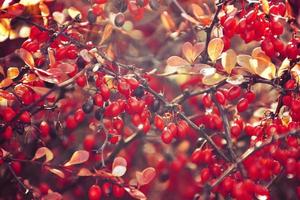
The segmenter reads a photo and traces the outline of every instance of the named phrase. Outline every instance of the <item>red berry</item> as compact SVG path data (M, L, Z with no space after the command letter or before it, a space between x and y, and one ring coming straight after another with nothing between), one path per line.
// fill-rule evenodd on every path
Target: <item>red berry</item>
M116 185L113 185L113 196L117 198L122 198L124 196L125 192L124 188L120 186Z
M233 100L237 98L241 95L241 88L238 86L232 86L229 90L227 95L227 99L229 100Z
M112 184L108 182L105 182L102 186L102 190L105 196L107 196L107 197L111 194L112 190Z
M168 128L166 128L162 131L161 138L164 143L169 144L172 142L173 138L173 136L171 132Z
M280 35L282 34L284 29L282 24L278 21L271 21L270 26L271 29L273 34L276 35Z
M101 188L97 185L92 185L89 189L88 194L89 200L100 200L102 195L102 193Z
M249 101L247 102L251 103L255 100L256 96L254 92L250 91L249 91L245 93L245 98Z
M78 86L83 87L86 85L87 81L86 76L84 75L79 76L76 80L76 82Z
M154 123L155 127L159 129L159 130L163 130L164 128L164 121L162 117L158 115L155 115L154 119Z
M261 46L262 49L266 54L267 55L270 57L273 57L275 54L275 49L273 43L268 39L266 39L262 41Z
M80 123L81 122L84 120L85 114L83 110L82 109L78 109L75 113L74 116L75 120Z
M78 124L77 123L77 122L74 117L75 116L70 115L72 116L68 116L66 120L66 126L68 129L72 129L76 128Z
M102 107L103 105L103 101L104 103L102 95L98 93L96 93L94 97L93 101L96 106Z
M240 135L242 130L240 126L236 124L234 124L233 126L232 124L230 131L231 129L231 135L236 138L238 138Z
M297 46L293 43L289 43L286 47L286 56L291 59L296 59L298 55L298 50Z
M42 121L40 124L39 129L42 137L47 137L49 135L50 131L50 127L46 121Z
M25 123L30 123L31 121L31 113L27 111L26 111L22 113L20 117L20 120Z
M249 104L248 99L243 98L241 99L240 100L237 105L237 108L238 112L243 112L248 108Z
M16 116L16 112L10 107L6 107L3 109L1 114L4 120L4 121L9 122Z

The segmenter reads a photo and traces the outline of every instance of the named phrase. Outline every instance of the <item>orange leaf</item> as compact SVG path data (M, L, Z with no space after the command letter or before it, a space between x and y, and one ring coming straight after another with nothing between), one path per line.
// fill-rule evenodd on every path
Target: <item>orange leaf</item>
M99 43L100 45L104 43L111 35L113 30L113 26L111 24L107 24L104 29L100 43Z
M167 64L168 66L177 67L183 67L190 66L190 63L189 63L184 59L178 56L172 56L167 59Z
M161 15L160 17L163 25L168 31L174 31L176 27L175 23L170 15L169 15L167 11L164 11Z
M212 61L216 61L218 59L222 52L224 47L224 43L222 39L220 38L215 38L211 40L208 45L208 50L207 48L208 54L209 56Z
M40 2L39 7L41 11L41 16L43 17L47 17L51 14L50 13L48 6L43 2Z
M156 175L156 171L153 167L149 167L145 169L141 172L137 171L136 173L136 177L137 181L140 186L145 185L149 183L153 180Z
M10 78L7 78L3 79L0 83L0 88L4 88L10 86L13 82Z
M77 164L80 164L86 162L89 158L89 152L84 150L80 150L75 152L74 152L71 158L68 162L63 165L65 166L69 166Z
M252 74L255 74L255 71L251 68L250 63L251 56L247 55L238 55L237 58L237 63L244 69Z
M81 168L79 172L78 171L77 176L93 176L93 174L89 169L85 168Z
M123 176L126 172L127 168L126 169L127 165L127 161L124 158L120 157L116 157L113 162L112 167L112 174L115 176L119 177Z
M34 68L35 66L35 64L34 59L31 53L25 49L21 48L21 49L16 50L16 54L20 55L19 56L25 63L27 65L31 68Z
M19 69L16 67L10 67L9 69L8 67L7 73L7 77L11 79L16 79L14 78L18 77L19 73Z
M14 4L8 7L6 11L2 14L1 13L0 18L12 18L20 15L24 12L25 8L25 6L18 3L17 3L15 4Z
M205 13L203 9L198 5L193 3L191 6L193 14L196 18L200 18L205 15Z
M46 156L46 158L45 163L51 161L53 158L54 157L52 151L46 147L42 147L40 148L36 151L35 155L32 159L32 160L36 160L44 156Z

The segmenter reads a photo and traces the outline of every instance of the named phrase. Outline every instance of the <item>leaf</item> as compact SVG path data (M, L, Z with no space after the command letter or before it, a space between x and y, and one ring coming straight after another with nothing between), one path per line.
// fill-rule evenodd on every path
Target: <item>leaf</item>
M136 174L136 178L139 185L140 186L145 185L149 183L153 180L156 175L156 171L153 167L149 167L145 169L141 172L137 171Z
M193 3L191 6L193 14L196 18L200 18L205 15L205 13L203 9L198 5Z
M20 15L24 12L25 8L25 6L18 3L16 3L8 7L6 11L5 10L3 14L0 14L0 18L13 18Z
M164 27L169 31L173 31L177 28L176 27L175 23L172 18L168 13L169 12L165 11L161 14L160 18Z
M54 168L48 168L49 171L54 174L61 178L65 178L65 176L64 172L61 171L61 170Z
M290 66L290 61L287 57L286 59L284 59L281 65L278 69L277 72L277 77L281 77L284 73L284 72L288 70Z
M222 58L221 60L222 66L223 66L225 71L229 74L231 74L232 69L236 66L237 60L237 56L234 50L230 49L228 50L222 54Z
M33 86L29 86L33 91L42 96L49 92L51 90L49 88L43 87ZM49 94L48 96L50 96Z
M41 0L21 0L19 3L25 6L30 6L35 5L41 2Z
M173 67L183 67L190 66L190 63L189 63L184 59L178 56L172 56L168 58L167 61L167 65Z
M57 65L57 68L60 68L63 72L69 74L67 73L71 73L75 71L75 66L74 64L66 63L61 63Z
M124 158L120 157L116 157L113 162L112 167L112 174L115 176L119 177L123 176L126 172L127 168L126 169L127 165L127 161Z
M20 55L19 56L25 63L27 65L31 68L34 68L35 66L35 64L34 59L31 53L25 49L21 48L21 49L16 50L16 54Z
M11 79L16 79L14 78L18 77L19 73L19 69L16 67L10 67L9 69L8 67L7 73L7 77Z
M268 0L261 0L262 8L262 9L264 12L264 13L268 15L270 10L270 8Z
M202 74L204 76L211 76L216 73L216 68L208 66L209 67L206 67L200 70L200 74Z
M136 199L143 200L147 200L147 199L144 193L143 193L139 190L135 188L131 187L130 188L128 187L124 187L124 188L129 194L131 196Z
M50 193L49 193L43 197L42 196L42 200L62 200L63 199L62 195L56 192L52 192Z
M2 42L9 38L10 28L11 30L10 23L10 19L0 19L0 42Z
M59 24L63 24L66 20L66 15L65 14L61 12L56 11L52 13L53 19Z
M261 47L256 47L258 48L253 49L252 54L251 54L253 58L258 58L263 59L267 62L271 62L271 58L264 53L264 51L262 51Z
M205 48L205 44L203 43L198 43L193 46L190 42L187 42L183 44L182 48L182 52L184 56L188 62L193 63L196 59L201 53L204 49Z
M111 24L107 24L104 29L101 40L99 44L101 45L102 44L110 37L112 33L113 27Z
M48 6L43 2L40 2L39 7L41 11L41 16L43 17L47 17L51 14L50 13Z
M238 55L237 58L237 63L244 69L252 74L255 74L255 71L251 68L250 63L250 59L252 59L252 57L248 55Z
M80 11L74 7L70 7L68 10L68 15L73 19L79 18L80 20L82 17L82 15Z
M79 172L78 171L77 176L93 176L94 175L89 169L85 168L81 168Z
M259 58L255 59L253 58L251 59L250 60L250 64L251 68L255 71L255 73L263 78L270 80L274 79L276 74L276 68L274 64L270 62L266 62L265 60Z
M13 82L10 78L7 78L3 79L0 83L0 88L5 88L11 85Z
M46 160L43 162L46 163L50 161L54 158L54 156L51 150L46 147L42 147L38 149L35 154L33 158L32 159L32 160L36 160L44 156L46 157Z
M245 83L245 79L243 75L239 74L235 75L234 75L227 78L226 81L227 82L233 85L239 85L243 83L244 81Z
M206 85L214 85L226 79L227 78L222 75L218 73L216 73L210 76L206 76L202 79L202 83Z
M222 39L220 38L215 38L211 40L208 45L208 50L207 48L208 54L209 56L212 61L216 61L218 59L222 52L224 47L224 43Z
M69 166L77 164L80 164L86 162L89 158L89 152L84 150L80 150L75 152L74 152L71 158L68 162L63 165L65 166Z

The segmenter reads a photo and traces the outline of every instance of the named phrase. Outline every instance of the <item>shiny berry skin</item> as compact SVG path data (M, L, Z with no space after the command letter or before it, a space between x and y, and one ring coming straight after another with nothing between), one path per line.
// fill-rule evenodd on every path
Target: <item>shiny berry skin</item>
M78 122L80 123L83 122L84 118L85 118L85 114L83 110L82 109L78 109L75 113L74 115L74 119Z
M43 121L40 123L39 130L42 137L47 137L48 136L50 132L50 128L49 124L45 121Z
M120 186L116 185L113 185L113 196L116 198L122 198L124 196L125 192L124 188Z
M0 112L2 112L1 114L4 120L4 121L9 122L16 116L16 112L10 107L6 107Z
M97 92L94 96L93 100L94 104L95 105L101 107L102 107L104 102L103 99L102 95L98 93Z
M261 46L262 49L266 54L267 55L270 57L273 57L275 54L275 49L273 43L270 41L272 40L266 39L262 41Z
M84 75L79 76L76 80L76 82L78 86L83 87L86 85L87 81L86 76Z
M282 24L280 23L282 22L277 21L273 21L270 23L270 27L271 29L273 34L276 35L280 35L282 34L284 29Z
M172 135L171 131L167 128L165 128L162 132L161 137L162 141L166 144L170 144L172 141L174 136Z
M212 102L211 98L209 94L205 94L202 99L202 102L205 107L208 108L212 106Z
M256 96L254 92L251 91L247 91L249 92L246 92L244 97L248 100L249 103L251 103L255 100Z
M243 98L241 99L240 100L237 105L237 108L238 112L242 112L246 111L249 105L248 99Z
M188 123L184 120L179 120L177 123L177 136L180 138L185 138L188 133L189 129L189 127Z
M96 143L95 141L95 137L92 135L88 135L84 138L83 145L84 149L87 151L91 151Z
M230 131L231 131L231 135L236 138L238 138L240 136L241 132L242 131L240 126L236 124L234 124L233 126L232 124Z
M89 188L88 195L89 200L100 200L102 195L102 193L101 188L97 185L93 185Z
M115 117L119 115L122 111L120 106L118 102L112 102L112 103L108 105L105 109L104 116L111 117Z
M68 129L72 129L76 128L78 124L74 117L74 116L71 115L67 117L66 122L66 126Z
M158 115L155 115L154 119L154 123L155 127L159 129L159 130L163 130L165 125L164 126L164 121L162 117Z
M216 100L222 105L224 105L226 100L224 95L221 91L217 91L215 94Z
M105 182L102 186L102 190L104 195L108 197L108 195L109 197L112 192L112 184L108 182Z
M236 99L237 98L241 95L242 90L241 89L239 86L232 86L229 90L227 95L227 99L231 101L232 100Z
M292 43L289 43L286 47L286 56L290 59L296 59L298 55L298 49L296 45Z
M30 123L31 121L31 113L27 111L26 111L22 113L20 117L20 120L25 123Z

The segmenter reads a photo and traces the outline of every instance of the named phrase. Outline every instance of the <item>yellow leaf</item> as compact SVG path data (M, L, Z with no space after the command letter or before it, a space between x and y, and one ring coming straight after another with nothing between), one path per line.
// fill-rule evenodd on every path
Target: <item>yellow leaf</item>
M184 56L188 62L193 63L200 54L204 49L205 47L204 43L198 43L193 46L190 42L187 42L183 44L182 48L182 52Z
M206 85L214 85L226 79L226 77L218 73L216 73L210 76L206 76L202 79L202 83Z
M264 53L264 51L262 51L261 47L256 47L258 48L253 49L252 54L251 54L253 58L259 58L263 59L267 62L271 62L271 58Z
M174 31L176 26L175 23L172 18L168 13L167 11L164 11L161 15L160 17L163 25L168 31Z
M89 152L84 150L80 150L75 152L74 152L71 158L68 162L63 165L65 166L69 166L77 164L80 164L87 161L89 158Z
M19 73L19 69L16 67L10 67L9 69L8 67L7 73L7 77L11 79L16 79L14 78L18 77Z
M28 6L35 5L41 2L41 0L21 0L19 3L25 6Z
M228 50L222 54L222 58L221 60L222 66L223 66L225 71L229 74L230 74L232 70L236 65L237 60L237 56L234 50L230 49Z
M16 50L16 54L20 55L19 56L25 63L26 64L31 68L34 68L35 66L34 58L33 57L31 53L25 49L21 48L21 49Z
M284 73L284 72L288 70L290 66L290 61L287 57L285 60L284 59L280 67L278 68L277 73L277 77L281 77Z
M268 15L269 13L270 8L268 0L261 0L262 5L262 9L264 12L264 13Z
M252 74L255 74L255 71L251 68L250 63L250 59L252 59L251 56L247 55L238 55L237 58L237 63L244 69Z
M54 174L60 177L60 178L64 178L65 176L65 175L61 170L54 168L48 168L49 171Z
M101 40L99 44L101 45L102 44L110 37L112 33L113 27L111 24L107 24L104 29Z
M196 18L199 18L205 15L205 13L203 9L198 5L193 3L191 6L193 14Z
M46 147L42 147L40 148L36 151L35 155L32 160L36 160L44 156L46 157L45 163L51 161L53 158L54 157L52 151Z
M220 38L215 38L211 40L208 45L208 50L207 48L208 54L209 56L212 61L216 61L218 59L222 52L224 47L224 43L222 39Z
M275 78L276 72L276 68L274 64L270 62L266 62L265 60L258 58L257 59L253 58L251 59L250 60L250 64L251 68L255 71L256 74L263 78L270 80Z
M11 27L10 26L10 20L8 19L0 19L0 42L2 42L6 40L7 39L8 39L10 32Z
M82 17L82 15L80 11L74 7L70 7L68 10L68 12L69 16L73 19L77 18L81 19Z
M189 63L184 59L178 56L172 56L167 59L167 64L168 66L177 67L183 67L190 66L190 63Z

